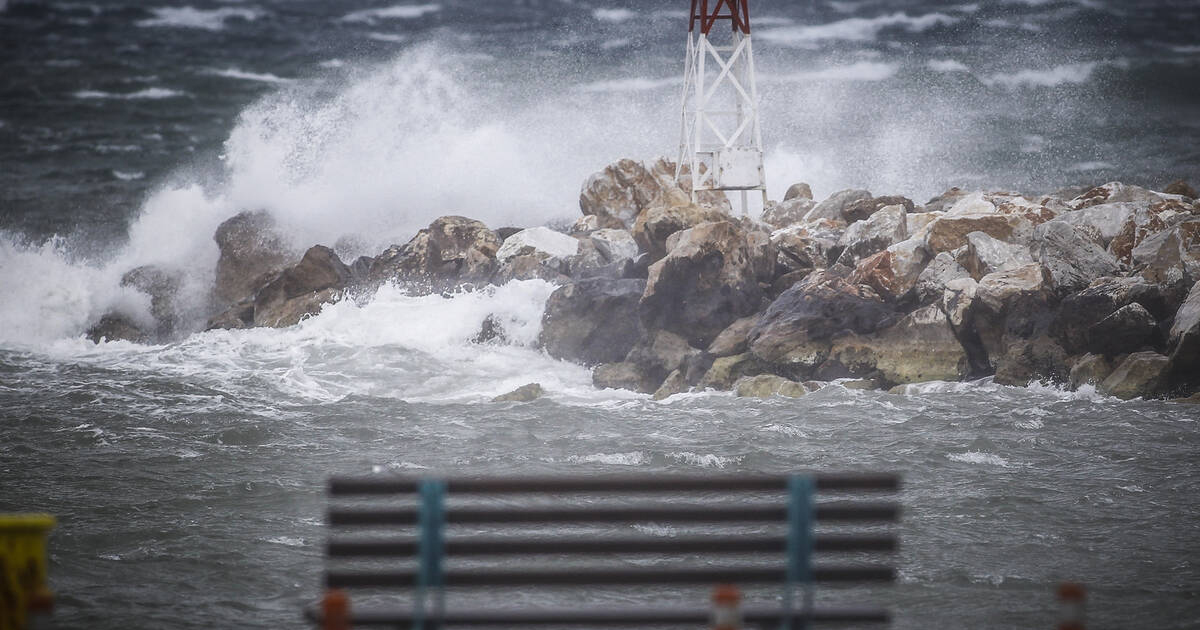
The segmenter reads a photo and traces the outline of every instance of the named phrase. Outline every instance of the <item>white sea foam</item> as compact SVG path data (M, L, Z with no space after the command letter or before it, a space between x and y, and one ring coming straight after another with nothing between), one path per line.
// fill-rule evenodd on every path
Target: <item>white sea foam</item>
M612 9L604 9L603 8L593 10L592 14L594 18L600 21L618 23L626 21L635 17L636 15L632 10L620 8Z
M926 65L933 71L943 73L970 72L969 67L960 61L953 59L936 59L934 60L929 60Z
M1170 45L1169 48L1174 52L1182 54L1200 54L1200 45Z
M410 40L408 37L401 34L381 32L371 32L366 35L369 39L391 43L404 43Z
M784 75L763 75L761 80L765 83L777 82L781 83L823 81L882 81L895 76L899 69L899 64L880 62L862 61L847 65L837 65L815 70L801 72Z
M624 466L636 466L648 463L650 458L644 453L640 451L634 451L623 453L601 453L579 456L570 456L567 460L573 463L595 463L607 465Z
M910 16L906 13L899 12L871 18L851 18L820 25L802 25L766 29L759 31L758 35L761 39L783 45L809 46L821 42L834 40L853 41L868 41L876 39L882 30L893 28L902 28L912 33L922 32L935 27L956 24L960 19L943 13L932 13L916 16Z
M269 73L256 73L230 67L222 69L209 69L205 71L205 74L227 78L276 84L283 84L292 83L292 79L283 78Z
M93 90L84 90L76 91L73 96L79 99L133 100L157 100L182 97L187 95L181 91L157 87L153 87L129 93L117 93Z
M1064 85L1078 85L1088 82L1099 65L1096 61L1083 63L1065 64L1043 69L1025 69L1010 73L999 73L980 78L983 83L990 86L997 86L1009 89L1036 87L1054 87Z
M381 20L404 19L417 19L441 10L441 4L418 4L416 5L400 5L389 7L356 11L342 17L340 21L355 23L375 24Z
M631 78L597 81L577 86L575 89L582 92L635 92L662 89L679 86L682 80L676 77L654 79L642 77L635 77Z
M740 458L732 457L725 457L713 454L703 454L685 451L685 452L666 453L668 457L684 464L704 468L710 468L723 469L738 462Z
M1001 456L991 453L972 451L968 451L963 453L952 453L947 455L947 458L953 461L970 464L981 465L986 465L1006 468L1010 466L1009 461Z
M182 7L167 7L151 8L154 18L138 21L137 25L141 27L167 27L197 29L213 31L219 31L225 29L227 21L235 18L250 21L258 20L262 15L261 11L246 8L226 7L209 10L199 9L189 6Z
M1065 169L1069 172L1089 172L1107 170L1112 170L1116 168L1114 164L1103 161L1087 161L1071 164Z
M112 172L113 176L122 181L130 181L143 179L145 177L145 173L140 171L127 171L113 170Z

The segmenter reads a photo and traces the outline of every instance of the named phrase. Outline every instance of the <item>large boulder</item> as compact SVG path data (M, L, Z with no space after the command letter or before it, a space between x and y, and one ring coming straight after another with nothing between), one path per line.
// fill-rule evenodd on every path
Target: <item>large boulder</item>
M668 253L667 242L673 235L702 223L730 220L728 214L713 208L687 203L675 205L656 205L645 210L637 217L632 230L633 237L640 249L649 253L652 261L660 259Z
M593 254L590 261L580 253L585 250L580 239L543 227L535 227L519 231L507 237L496 252L497 269L491 280L496 284L503 284L512 280L540 279L559 283L574 262L577 268L593 268L602 266L606 262L593 243L589 242L587 251Z
M1097 386L1105 380L1113 372L1113 367L1107 358L1102 355L1092 354L1086 354L1075 362L1070 371L1069 380L1072 389L1077 389L1086 385Z
M1164 285L1180 285L1189 286L1200 279L1200 220L1191 220L1180 223L1174 227L1149 237L1131 250L1132 264L1148 282Z
M1016 240L1032 227L1032 223L1020 215L994 213L988 214L944 215L929 223L923 230L923 236L926 247L933 254L955 250L968 244L967 235L976 232L981 232L998 240L1009 242Z
M962 265L974 279L978 280L987 275L999 271L1006 271L1027 265L1034 262L1028 248L1020 245L1006 243L981 232L973 232L967 235L967 248L962 259Z
M279 328L295 325L304 317L318 313L324 305L336 299L347 286L352 276L350 269L343 263L332 249L320 245L310 248L296 265L285 269L254 295L254 326Z
M811 198L795 197L778 203L774 202L769 202L762 215L763 222L775 228L786 228L802 222L814 208L816 204Z
M875 213L887 207L895 205L903 206L907 214L914 212L915 208L913 201L901 196L883 196L855 201L842 209L842 217L848 224L867 219Z
M640 324L637 312L639 302L646 286L645 280L615 280L604 278L592 278L565 285L554 291L546 303L539 343L552 357L590 364L622 362L640 336Z
M905 240L908 236L905 207L901 205L892 205L879 210L866 219L850 225L843 234L839 242L843 250L838 262L852 267L861 259L883 250L894 244Z
M1089 351L1111 357L1144 349L1152 349L1161 347L1161 332L1155 319L1144 307L1135 302L1119 309L1090 327L1087 332Z
M1077 211L1064 213L1058 218L1077 228L1086 227L1091 228L1100 236L1101 246L1108 247L1112 240L1121 233L1127 220L1132 218L1139 206L1131 203L1108 203L1088 207Z
M1061 295L1082 290L1101 277L1116 275L1121 270L1118 261L1100 245L1082 235L1071 224L1056 219L1036 227L1034 249L1052 287Z
M813 194L810 185L801 181L790 186L787 190L784 196L784 201L790 201L794 199L804 199L813 200Z
M939 380L959 380L969 373L968 356L950 326L946 315L938 305L929 305L906 316L890 328L876 334L872 343L876 367L886 381L895 384L903 384Z
M1014 335L1007 336L1003 350L995 352L992 358L995 368L994 380L998 384L1023 387L1036 380L1064 383L1069 379L1070 364L1067 352L1047 335L1041 334L1030 338L1024 338Z
M1098 279L1085 289L1064 298L1051 326L1051 334L1072 354L1086 353L1091 346L1091 328L1122 308L1136 303L1146 310L1154 321L1162 321L1172 316L1183 297L1135 276L1126 278L1118 277L1109 277Z
M748 338L751 353L768 363L779 364L801 373L812 370L828 358L833 336L844 331L867 334L891 325L897 318L896 312L870 287L852 284L828 271L814 273L779 296L761 316Z
M766 365L750 352L737 355L717 358L713 361L712 365L697 385L698 389L713 389L721 391L729 391L738 380L744 377L762 374L768 371Z
M1127 400L1140 397L1147 398L1164 394L1169 386L1168 373L1170 361L1167 357L1154 352L1139 352L1128 355L1100 385L1099 390L1108 395Z
M265 210L242 212L222 223L213 235L220 253L217 265L213 295L218 307L223 307L253 295L272 276L289 264L295 261L298 255L278 229L274 217Z
M659 160L650 166L633 160L623 159L592 175L584 184L580 199L580 207L583 214L597 217L597 227L604 228L632 229L638 216L646 209L663 206L681 206L690 204L690 182L690 177L685 174L686 186L675 182L675 164L665 160ZM721 191L700 191L697 196L697 203L728 211L729 207L727 197Z
M768 398L774 396L797 398L807 394L808 390L803 384L776 375L763 374L743 377L736 381L733 387L736 397Z
M105 315L85 333L85 337L94 343L121 341L128 341L136 343L143 343L151 340L152 335L127 316L115 313Z
M659 382L642 371L641 367L636 364L627 362L601 364L593 369L593 385L598 388L605 389L624 389L649 394L653 393L659 388Z
M1067 203L1073 209L1078 210L1099 205L1124 202L1129 203L1140 203L1144 204L1162 200L1168 197L1140 187L1126 185L1120 182L1111 182L1092 188Z
M677 234L669 254L650 267L646 288L640 304L641 318L647 329L672 331L686 338L693 347L704 348L734 320L758 312L763 294L756 277L756 270L744 231L734 223L723 221L701 224Z
M1187 384L1200 384L1200 280L1191 289L1187 297L1176 314L1170 330L1168 344L1172 360L1172 375L1176 382Z
M855 284L861 284L869 286L881 296L890 301L898 300L915 287L929 259L926 251L918 240L911 239L891 245L885 250L862 260L848 280Z
M948 210L954 206L958 201L969 194L969 193L957 187L953 187L937 196L932 198L924 204L925 212L943 212Z
M1147 207L1138 206L1128 215L1118 231L1111 240L1108 246L1110 252L1125 264L1132 264L1132 251L1150 237L1166 230L1169 226L1168 221L1172 221L1177 215L1173 212L1163 212L1164 204L1153 204Z
M180 303L180 292L184 279L183 272L177 269L171 269L157 265L145 265L131 270L122 276L120 286L134 288L150 297L150 311L155 323L154 336L157 340L167 340L181 328L182 321L185 316L184 305Z
M624 259L635 259L639 254L639 247L631 232L627 230L613 229L601 229L591 232L588 236L599 252L607 262L612 263Z
M501 245L500 236L480 221L458 216L444 216L437 219L403 246L392 246L375 258L368 275L374 282L392 282L416 292L449 289L462 284L483 284L488 282L496 269L496 255Z
M869 191L858 189L847 189L835 193L825 200L816 205L804 218L808 220L823 219L844 220L842 213L850 206L861 201L869 200L873 197Z
M919 275L915 287L919 302L925 304L935 301L941 298L949 282L961 278L969 278L971 273L958 263L952 252L941 252L930 261Z
M810 271L817 268L826 268L829 264L829 258L840 250L838 243L844 230L835 223L827 221L820 221L778 230L770 234L770 240L777 254L776 267L781 274L796 271Z
M679 335L663 330L647 332L633 347L625 358L625 362L638 365L641 372L651 379L660 383L664 381L668 375L685 367L690 359L701 352L689 346L686 340Z
M759 319L757 315L752 315L735 321L719 334L708 347L707 352L714 357L722 357L745 353L748 348L748 337Z

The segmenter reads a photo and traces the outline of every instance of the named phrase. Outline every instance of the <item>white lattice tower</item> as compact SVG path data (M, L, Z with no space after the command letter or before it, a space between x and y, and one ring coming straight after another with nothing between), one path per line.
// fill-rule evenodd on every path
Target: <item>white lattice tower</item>
M701 190L741 191L742 214L747 214L748 191L761 190L764 207L767 203L760 121L750 28L748 0L691 0L691 7L682 105L680 151L676 174L677 181L683 182L685 174L692 179L692 201ZM723 28L713 29L720 22L727 22L731 25L727 38Z

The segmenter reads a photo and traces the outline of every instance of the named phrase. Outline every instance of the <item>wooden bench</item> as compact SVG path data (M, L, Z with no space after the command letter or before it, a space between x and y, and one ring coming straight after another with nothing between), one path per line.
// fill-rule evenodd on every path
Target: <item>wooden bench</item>
M739 612L745 623L804 627L815 623L888 623L890 616L886 609L858 604L816 605L813 588L845 595L837 586L895 581L895 569L877 558L898 548L892 525L899 519L899 505L885 499L899 490L899 477L889 474L821 474L813 475L722 477L458 478L434 479L388 476L331 479L325 583L328 593L324 605L308 609L308 619L329 628L377 626L401 627L571 625L707 625L712 610L703 591L680 603L661 603L693 589L733 584L752 595Z

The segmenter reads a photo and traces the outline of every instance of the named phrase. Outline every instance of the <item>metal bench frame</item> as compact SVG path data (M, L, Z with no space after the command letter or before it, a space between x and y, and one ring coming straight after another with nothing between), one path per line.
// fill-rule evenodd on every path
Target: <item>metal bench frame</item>
M901 510L895 501L861 500L816 501L819 492L894 494L900 488L899 476L891 474L821 474L813 475L714 477L643 476L572 478L531 477L430 479L387 476L331 479L328 492L333 501L360 498L356 506L331 505L327 523L337 530L359 527L415 528L415 536L331 535L326 546L329 560L416 559L416 568L400 569L326 568L325 585L328 589L395 588L411 591L415 604L372 609L352 607L348 619L353 626L427 627L499 625L697 625L707 623L711 608L667 606L619 610L590 608L483 609L444 604L445 587L531 587L650 584L776 584L784 588L781 606L748 606L741 612L745 623L804 627L812 623L888 623L891 614L879 607L814 607L811 593L814 584L894 582L895 568L881 564L815 564L813 554L845 552L895 552L897 544L895 533L814 533L814 525L893 523ZM633 522L697 524L785 524L786 535L695 535L675 538L633 537L525 537L446 536L447 525L609 524ZM721 567L595 567L556 569L543 567L460 569L445 566L452 558L566 554L589 556L608 554L753 554L760 558L779 557L779 566L763 566L762 562ZM446 506L446 497L569 494L577 493L627 497L645 495L658 501L639 499L636 505L605 504L565 507L519 505L491 506ZM674 499L693 493L769 493L776 500L736 504L664 504L665 495ZM394 506L362 505L361 499L407 498L414 505ZM805 602L795 606L791 598L797 587L804 588ZM310 621L323 622L321 609L308 610Z

